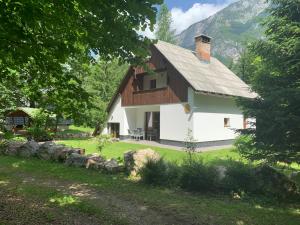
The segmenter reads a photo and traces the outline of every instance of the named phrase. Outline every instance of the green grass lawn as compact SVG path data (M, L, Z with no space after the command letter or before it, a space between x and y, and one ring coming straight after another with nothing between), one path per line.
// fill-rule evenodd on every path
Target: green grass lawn
M123 157L124 152L131 150L136 150L141 149L150 148L156 151L167 160L180 162L187 154L183 151L179 151L177 150L158 147L149 146L145 145L122 142L115 142L115 143L108 145L102 150L102 154L108 158L114 158ZM68 146L84 148L87 154L98 152L97 147L97 139L93 138L88 139L74 139L59 141L61 143L68 145ZM204 160L209 161L213 159L230 159L228 158L238 159L240 158L237 152L233 149L225 149L206 152L201 153L197 153L197 155L202 156Z
M92 133L94 129L89 127L79 126L78 126L73 125L69 126L69 129L62 131L57 132L57 134L71 134L86 133Z
M0 156L0 193L5 193L5 196L14 196L13 200L19 203L11 206L12 210L7 210L14 216L1 215L6 211L8 203L1 203L0 218L0 224L35 224L30 222L32 217L41 224L56 224L59 215L63 218L73 217L78 219L85 218L87 224L197 224L237 224L244 225L248 224L267 225L296 225L300 224L300 205L277 202L268 203L258 199L233 200L229 195L190 194L180 191L148 186L130 180L122 174L112 175L97 172L97 171L68 167L64 165L35 159L22 159L14 157ZM38 210L48 209L38 213L33 213L38 209L31 209L36 205L40 206ZM27 202L26 207L21 208L20 204L21 199ZM217 153L205 153L208 159ZM101 222L87 223L93 219ZM19 217L20 223L15 222ZM122 143L116 143L118 147Z

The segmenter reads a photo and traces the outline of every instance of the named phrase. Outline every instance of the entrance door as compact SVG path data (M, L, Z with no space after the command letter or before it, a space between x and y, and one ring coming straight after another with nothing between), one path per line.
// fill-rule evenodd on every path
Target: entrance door
M118 123L110 123L108 124L109 134L110 134L114 137L112 138L119 138L120 124Z
M160 112L146 112L145 115L145 126L146 138L149 140L158 140L160 136Z

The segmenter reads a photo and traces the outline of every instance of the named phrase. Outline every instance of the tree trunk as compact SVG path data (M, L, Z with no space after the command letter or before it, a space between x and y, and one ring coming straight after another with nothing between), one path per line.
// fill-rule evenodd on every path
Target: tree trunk
M100 135L100 123L97 123L92 134L93 137L94 135L94 137L98 135L99 133Z
M56 116L55 127L55 132L59 131L58 130L58 124L59 118L60 117Z

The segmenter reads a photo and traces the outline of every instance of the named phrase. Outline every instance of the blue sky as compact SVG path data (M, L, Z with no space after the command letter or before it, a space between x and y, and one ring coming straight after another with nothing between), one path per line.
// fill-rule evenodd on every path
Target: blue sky
M183 10L186 10L190 8L196 3L203 3L218 4L222 4L229 1L223 0L165 0L165 2L168 6L170 10L171 9L175 7L180 8Z

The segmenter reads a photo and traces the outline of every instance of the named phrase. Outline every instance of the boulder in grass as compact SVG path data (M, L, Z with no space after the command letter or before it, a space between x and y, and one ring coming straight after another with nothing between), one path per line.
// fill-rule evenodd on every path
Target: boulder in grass
M100 169L103 169L104 167L104 165L105 159L98 154L96 153L92 154L87 155L88 161L87 159L86 168Z
M106 171L111 172L119 172L121 169L122 168L118 163L116 159L111 159L109 160L104 163L104 167Z
M18 150L24 143L25 142L12 141L8 141L6 146L4 150L3 149L3 154L10 156L16 156L18 154Z
M60 162L65 162L68 156L72 154L73 153L77 153L77 151L69 147L67 147L64 145L55 145L57 146L53 147L54 149L53 156L53 160Z
M39 159L46 160L53 160L54 158L56 147L57 146L54 142L48 141L50 142L46 142L41 145L36 154Z
M31 141L29 141L22 145L17 149L17 154L22 157L27 158L35 156L39 148L40 147L38 143L33 140Z
M129 173L131 173L131 175L136 176L138 172L145 164L149 159L154 160L158 160L160 159L160 155L152 149L148 148L149 149L145 149L134 151L129 151L124 153L124 162L125 170Z
M79 154L84 155L85 153L85 149L81 148L72 148L72 150Z
M72 153L72 154L68 156L65 162L65 164L69 166L82 167L86 167L87 162L88 158L85 156L81 155L77 153Z
M215 167L218 177L219 180L223 180L226 176L227 168L224 166L218 165L220 166L217 166Z

